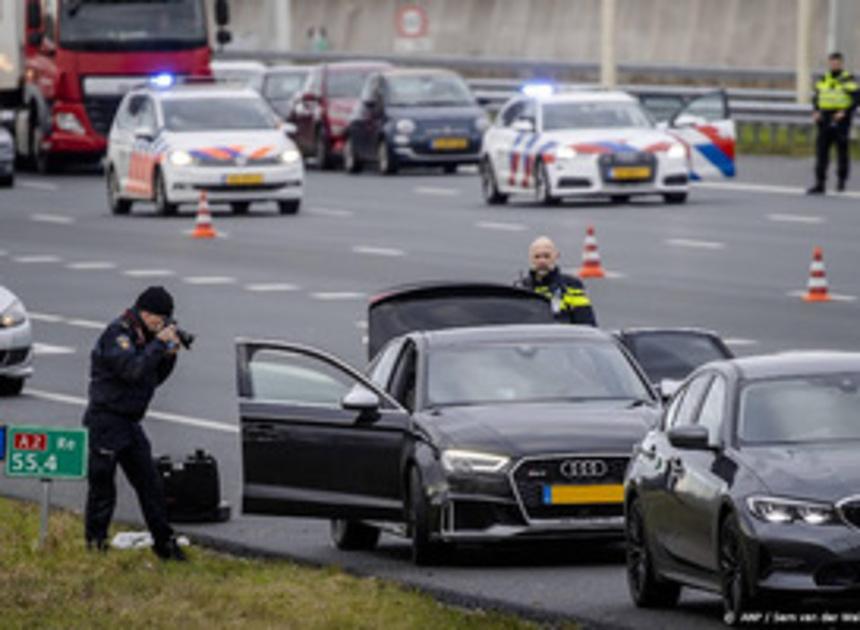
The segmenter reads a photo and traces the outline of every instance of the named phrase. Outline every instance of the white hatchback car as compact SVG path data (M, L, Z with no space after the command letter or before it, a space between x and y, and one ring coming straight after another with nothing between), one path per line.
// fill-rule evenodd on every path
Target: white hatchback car
M164 215L176 214L179 204L197 203L204 190L210 202L227 202L236 214L245 214L253 202L272 201L277 203L282 214L295 214L299 211L303 190L304 172L300 154L288 136L290 126L281 122L258 92L248 87L204 83L160 87L153 85L131 90L121 102L110 133L105 165L109 204L113 214L128 214L134 201L154 201L158 212Z
M0 395L18 395L22 390L25 379L32 375L33 371L32 362L32 334L30 321L22 302L11 292L0 285Z

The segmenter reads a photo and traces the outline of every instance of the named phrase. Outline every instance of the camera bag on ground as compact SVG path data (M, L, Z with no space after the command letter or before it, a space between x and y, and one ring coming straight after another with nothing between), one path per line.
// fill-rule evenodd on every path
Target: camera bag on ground
M167 516L169 521L181 523L208 522L222 522L230 519L230 507L226 502L222 502L220 496L220 483L217 460L210 454L200 448L181 461L174 461L168 454L155 459L156 466L162 481L167 505Z

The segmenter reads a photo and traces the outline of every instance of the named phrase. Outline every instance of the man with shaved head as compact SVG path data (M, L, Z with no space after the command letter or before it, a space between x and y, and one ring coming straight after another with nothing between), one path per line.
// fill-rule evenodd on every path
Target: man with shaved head
M545 297L550 301L554 316L557 321L576 324L597 325L591 302L585 292L582 282L576 277L562 273L558 266L559 252L552 240L546 236L540 236L533 241L529 248L529 257L530 269L527 275L518 282L518 286L532 290Z

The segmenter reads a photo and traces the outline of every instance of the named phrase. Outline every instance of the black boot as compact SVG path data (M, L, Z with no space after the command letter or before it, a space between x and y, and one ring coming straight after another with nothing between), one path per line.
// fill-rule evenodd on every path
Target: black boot
M166 561L170 560L182 562L187 561L187 557L177 542L175 537L173 537L164 542L154 544L152 550L161 559Z
M823 182L818 182L811 187L807 189L806 194L811 195L820 194L824 194L825 190Z
M105 539L88 539L86 542L86 547L88 551L105 553L109 550L109 545Z
M846 180L844 179L840 179L837 184L836 188L837 192L844 192L845 190L846 184Z

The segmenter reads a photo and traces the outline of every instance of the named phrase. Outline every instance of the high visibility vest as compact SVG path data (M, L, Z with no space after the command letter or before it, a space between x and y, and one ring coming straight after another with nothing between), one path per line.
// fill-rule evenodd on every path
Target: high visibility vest
M853 93L858 90L858 85L853 79L852 75L846 71L842 71L837 77L828 72L815 85L818 109L823 110L847 110L853 105Z

